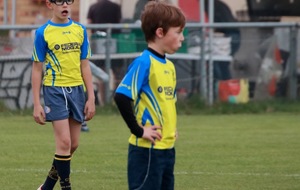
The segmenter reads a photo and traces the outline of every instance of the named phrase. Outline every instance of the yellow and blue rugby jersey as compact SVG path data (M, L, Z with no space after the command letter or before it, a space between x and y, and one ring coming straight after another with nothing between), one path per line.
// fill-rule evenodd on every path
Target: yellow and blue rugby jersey
M168 149L174 147L176 131L177 116L175 102L176 104L176 74L174 64L169 60L158 57L148 50L144 50L142 54L137 58L133 62L129 67L125 76L116 90L116 93L120 93L130 98L134 101L134 110L137 121L141 126L145 127L154 125L158 126L162 126L161 135L162 133L162 138L160 141L156 140L156 145L152 148L159 149ZM132 134L129 139L129 143L137 146L151 148L151 142L142 138L138 138Z
M33 61L41 62L45 62L45 69L43 83L46 86L75 86L82 85L83 83L80 66L80 60L87 59L91 56L91 52L89 44L87 35L86 28L82 25L69 19L69 23L60 24L54 23L49 20L46 24L37 29L35 36L33 53L32 58Z

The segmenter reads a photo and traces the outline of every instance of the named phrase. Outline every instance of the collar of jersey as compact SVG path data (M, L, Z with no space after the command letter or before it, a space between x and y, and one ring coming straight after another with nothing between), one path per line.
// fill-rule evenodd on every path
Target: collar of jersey
M69 21L66 23L55 23L50 20L47 22L51 25L61 27L65 27L71 25L72 24L72 20L69 18L68 17Z

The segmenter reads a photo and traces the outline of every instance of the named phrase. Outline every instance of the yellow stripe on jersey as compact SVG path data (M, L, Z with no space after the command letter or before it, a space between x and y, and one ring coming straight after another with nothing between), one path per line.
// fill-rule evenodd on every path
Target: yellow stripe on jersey
M35 47L34 46L33 52L33 56L35 61L36 60L38 62L40 62L37 55Z
M132 90L132 97L135 99L137 96L138 92L137 88L139 87L137 87L138 81L137 83L140 67L141 66L139 66L136 71L135 73L134 71L134 73L132 77L133 77L132 82L132 86L131 84Z

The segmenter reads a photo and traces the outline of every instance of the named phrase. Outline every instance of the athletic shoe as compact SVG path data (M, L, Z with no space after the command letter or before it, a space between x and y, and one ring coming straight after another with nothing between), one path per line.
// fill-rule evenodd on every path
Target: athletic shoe
M89 132L89 129L86 123L87 122L83 122L81 127L81 131L84 132Z

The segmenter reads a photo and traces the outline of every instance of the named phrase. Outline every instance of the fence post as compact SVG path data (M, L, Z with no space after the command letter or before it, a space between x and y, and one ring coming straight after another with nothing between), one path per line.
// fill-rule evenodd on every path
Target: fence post
M111 76L111 71L110 73L111 67L111 58L110 56L112 52L110 52L111 40L112 36L111 34L112 30L111 28L107 28L107 33L105 47L105 70L109 77L109 82L106 82L105 85L105 103L109 103L111 99L112 92L110 90L110 81L113 80L113 76Z
M288 83L289 87L288 96L290 100L296 100L297 96L297 37L298 27L294 26L290 27L290 57L288 63L289 72L288 79L289 82Z
M199 31L200 31L200 36L201 42L200 47L201 47L200 51L200 56L201 60L198 61L198 62L200 66L200 88L201 96L206 102L207 100L207 72L206 68L205 51L205 39L206 31L205 33L206 28L202 26ZM199 5L201 6L199 8L200 12L200 16L201 24L205 23L205 3L204 1L200 1Z
M214 67L214 62L212 59L213 53L212 46L214 39L213 32L214 34L214 29L215 28L211 27L209 29L209 63L208 80L209 82L208 87L209 91L208 92L208 103L211 107L212 106L215 100L214 99L214 71L213 73ZM209 23L212 24L214 23L214 1L209 1Z

